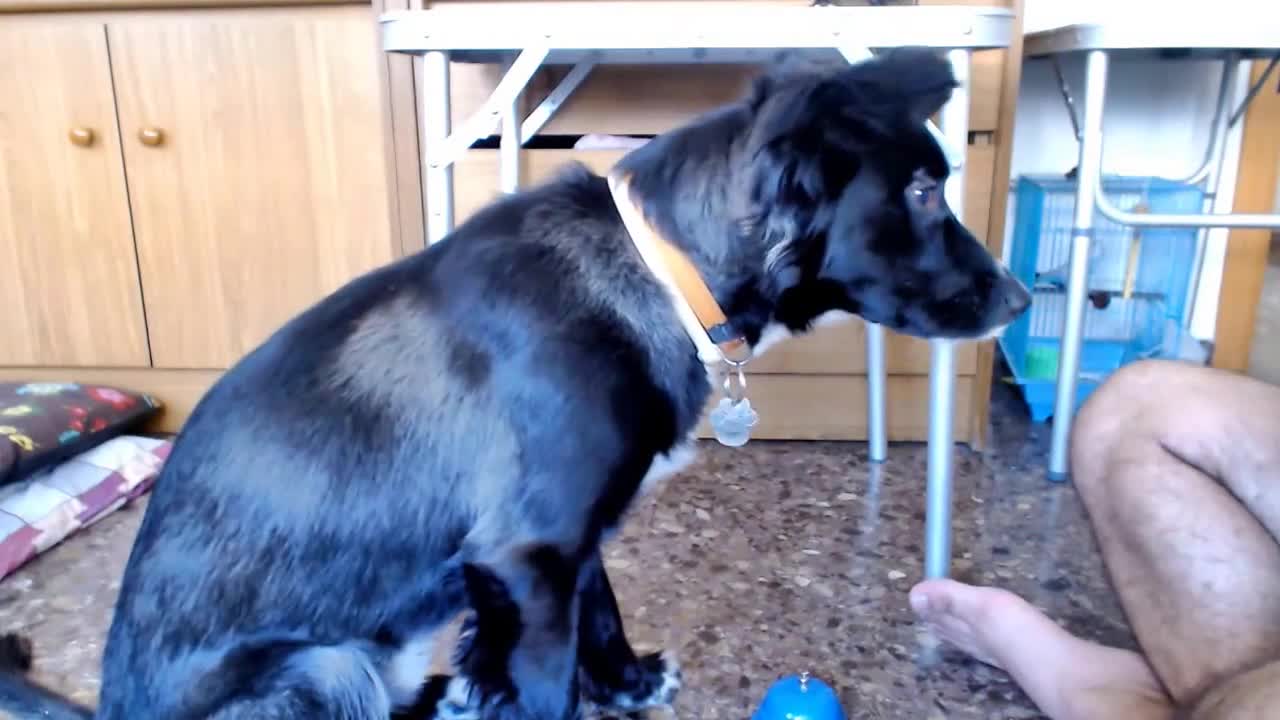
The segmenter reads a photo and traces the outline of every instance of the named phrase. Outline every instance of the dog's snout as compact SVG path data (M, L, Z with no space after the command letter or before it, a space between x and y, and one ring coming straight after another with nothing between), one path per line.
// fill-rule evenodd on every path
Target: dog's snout
M1032 296L1028 288L1006 269L1002 268L1001 277L997 289L999 299L995 311L998 323L1004 325L1014 321L1031 306Z
M1004 295L1004 303L1010 316L1015 317L1020 316L1031 304L1032 296L1026 287L1020 282L1014 278L1010 277L1008 281L1009 286Z

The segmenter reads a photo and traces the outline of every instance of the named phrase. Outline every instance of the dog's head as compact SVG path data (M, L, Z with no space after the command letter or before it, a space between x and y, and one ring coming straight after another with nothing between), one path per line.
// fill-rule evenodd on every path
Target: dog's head
M776 292L778 318L789 325L803 325L816 314L832 309L846 310L903 333L923 337L976 338L994 336L1029 307L1030 294L955 216L943 192L950 170L945 154L924 123L949 100L956 83L949 63L932 51L902 48L864 62L830 68L790 65L759 80L748 102L753 119L742 146L743 171L751 178L752 224L763 233L768 252L766 273Z

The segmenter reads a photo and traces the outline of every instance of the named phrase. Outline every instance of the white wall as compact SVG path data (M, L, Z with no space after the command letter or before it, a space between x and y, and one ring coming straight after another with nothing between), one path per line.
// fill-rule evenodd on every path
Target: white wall
M1184 177L1198 167L1207 146L1209 126L1217 97L1222 65L1211 61L1134 61L1111 59L1105 115L1103 173L1139 174ZM1011 173L1064 173L1076 165L1078 148L1052 65L1045 59L1028 59L1024 65L1016 116ZM1024 22L1027 33L1077 22L1147 22L1194 6L1203 12L1204 0L1026 0ZM1227 231L1211 230L1192 327L1194 337L1212 339ZM1236 173L1240 135L1238 126L1228 137L1227 153L1216 211L1229 210ZM1075 102L1077 118L1083 120L1083 57L1062 58L1061 66ZM1214 10L1256 8L1258 0L1214 0ZM1240 74L1236 97L1242 97L1248 78L1246 65ZM1011 245L1012 202L1006 229L1006 252Z

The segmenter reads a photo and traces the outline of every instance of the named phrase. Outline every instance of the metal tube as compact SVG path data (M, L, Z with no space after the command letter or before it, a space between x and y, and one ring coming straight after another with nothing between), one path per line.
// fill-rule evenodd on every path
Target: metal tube
M1229 117L1227 124L1229 128L1234 126L1245 112L1252 101L1265 84L1274 70L1280 62L1280 54L1276 54L1269 62L1265 70L1247 90L1244 98ZM1279 86L1276 92L1280 92Z
M954 438L955 374L955 346L951 340L931 340L929 419L926 497L925 544L924 570L927 578L946 577L949 573L951 558L951 532ZM962 152L967 148L968 126L970 107L970 72L971 50L952 50L947 54L959 85L940 113L942 131L951 145ZM964 219L964 172L952 172L943 190L947 203L958 218Z
M1196 309L1209 236L1208 229L1201 229L1196 238L1196 251L1193 259L1191 276L1188 280L1187 291L1184 297L1184 312L1182 325L1187 328L1191 326ZM1228 136L1231 131L1231 125L1225 121L1217 140L1214 168L1208 175L1205 187L1206 211L1210 211L1216 203L1226 156L1226 148ZM1236 87L1226 87L1221 99L1221 105L1226 106L1235 95ZM1230 73L1230 86L1238 86L1243 79L1246 83L1248 78L1241 78L1236 70ZM1233 54L1226 62L1238 67L1242 60ZM1224 83L1227 79L1227 74L1224 69Z
M459 129L449 139L440 161L450 163L455 162L479 140L495 132L501 123L501 119L518 99L551 50L546 47L527 47L520 51L482 107L464 121Z
M539 132L589 75L596 64L594 60L585 60L575 64L569 72L547 96L529 115L524 121L521 131L522 143L526 143Z
M1143 214L1124 211L1114 206L1103 194L1099 183L1095 182L1092 193L1098 212L1116 223L1136 227L1205 228L1237 228L1280 229L1280 214L1214 213L1188 214Z
M1081 134L1075 104L1061 69L1061 64L1058 54L1051 56L1051 63L1058 81L1060 93L1066 106L1068 117L1072 125L1074 137L1079 141Z
M1134 227L1205 228L1247 228L1280 229L1280 214L1207 213L1191 214L1157 214L1128 212L1114 206L1104 194L1100 183L1094 183L1093 196L1098 212L1115 222ZM1219 94L1209 146L1202 167L1185 182L1198 183L1207 177L1213 160L1222 154L1226 133L1226 109L1234 85L1239 63L1239 55L1231 54L1225 61L1223 72L1223 85Z
M1225 137L1227 115L1226 110L1239 63L1238 54L1232 53L1224 59L1220 89L1210 129L1210 136L1204 157L1198 169L1182 181L1191 184L1196 184L1208 177L1216 154Z
M422 155L425 167L423 178L423 191L427 214L426 231L428 244L441 241L453 228L454 201L452 163L442 160L450 134L451 114L450 68L448 52L442 51L427 51L423 57L423 72L424 86L422 95L423 139Z
M519 110L520 104L520 95L518 94L504 109L500 142L500 190L508 194L514 193L518 190L521 172L521 123Z
M925 578L946 577L949 573L951 557L952 471L955 380L954 343L948 340L932 340L931 346L929 422L926 499L925 558Z
M868 386L868 454L870 462L881 463L887 459L887 425L886 394L887 376L885 358L885 331L882 325L874 323L866 323L867 382Z
M1088 264L1093 234L1095 188L1100 185L1104 104L1106 89L1108 57L1104 50L1088 51L1086 64L1084 124L1080 146L1074 213L1074 223L1066 304L1066 314L1061 343L1048 472L1051 479L1064 480L1068 470L1069 433L1073 417L1084 321Z

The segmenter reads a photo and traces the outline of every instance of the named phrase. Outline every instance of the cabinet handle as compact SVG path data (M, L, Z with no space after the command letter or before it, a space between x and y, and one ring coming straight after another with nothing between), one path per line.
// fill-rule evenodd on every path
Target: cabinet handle
M74 145L82 147L88 147L93 144L95 137L94 131L90 128L82 127L77 127L70 130L68 134L70 140Z
M159 128L143 128L138 135L140 142L145 145L154 147L162 144L164 139L164 132Z

